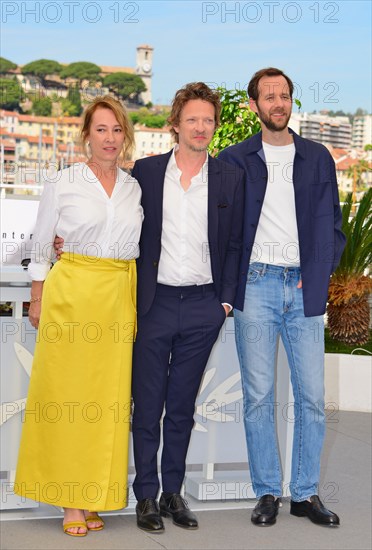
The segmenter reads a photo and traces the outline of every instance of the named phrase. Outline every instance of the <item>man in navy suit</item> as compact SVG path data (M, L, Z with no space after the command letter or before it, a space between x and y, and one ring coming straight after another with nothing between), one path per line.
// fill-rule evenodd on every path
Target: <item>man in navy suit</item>
M165 529L161 516L171 517L176 525L189 529L198 528L198 521L180 494L185 472L185 461L190 438L196 397L206 364L221 327L235 300L242 238L242 220L244 201L244 171L209 156L206 151L219 122L220 104L218 95L202 82L187 85L176 93L169 120L177 146L169 153L136 161L133 172L142 189L142 203L145 214L140 243L140 257L137 263L138 279L138 329L133 356L133 434L136 475L133 487L137 501L137 527L152 532L161 532ZM158 503L159 482L157 470L157 456L161 435L161 419L165 408L162 426L163 447L161 461L161 476L162 494Z
M260 117L262 132L239 144L228 148L218 157L242 168L246 174L243 250L235 309L235 328L237 348L241 369L244 403L244 417L251 478L258 502L252 514L252 523L266 527L276 522L282 491L281 471L275 429L274 370L277 339L280 335L287 353L295 402L294 407L295 420L290 489L291 495L291 515L307 517L315 523L330 526L340 525L338 516L325 508L318 496L320 461L325 426L324 403L324 327L323 323L330 275L337 266L345 243L341 227L342 222L334 162L327 149L322 145L300 137L288 128L292 105L293 83L280 69L270 68L258 71L247 86L251 109Z

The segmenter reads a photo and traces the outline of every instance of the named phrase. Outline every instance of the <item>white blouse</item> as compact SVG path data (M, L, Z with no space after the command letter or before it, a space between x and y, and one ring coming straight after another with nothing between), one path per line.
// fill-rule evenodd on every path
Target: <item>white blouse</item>
M33 239L33 245L28 272L32 280L42 281L46 278L55 255L53 249L53 242L56 234L64 239L63 251L96 257L122 259L136 259L139 255L139 241L144 214L141 204L141 190L137 180L118 168L117 179L111 197L108 196L103 187L90 168L84 163L77 163L66 169L47 177L40 202Z

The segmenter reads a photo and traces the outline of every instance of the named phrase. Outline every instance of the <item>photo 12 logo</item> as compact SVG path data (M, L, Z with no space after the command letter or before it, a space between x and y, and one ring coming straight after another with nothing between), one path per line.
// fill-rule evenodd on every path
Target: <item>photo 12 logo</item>
M22 23L27 24L44 23L55 24L59 22L71 23L84 21L90 24L101 22L128 23L139 23L138 15L140 11L140 7L138 3L117 1L118 2L70 1L33 2L27 1L3 1L1 4L1 20L3 24L10 23Z
M285 22L290 24L297 23L304 20L315 23L339 23L338 15L340 10L340 5L336 2L281 2L277 1L251 2L240 2L202 2L202 23L214 22L231 23L246 23L250 24L262 22L266 23Z

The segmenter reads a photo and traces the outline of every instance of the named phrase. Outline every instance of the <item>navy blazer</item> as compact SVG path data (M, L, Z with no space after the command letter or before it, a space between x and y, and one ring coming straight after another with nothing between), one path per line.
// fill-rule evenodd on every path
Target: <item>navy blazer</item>
M334 162L328 150L322 145L299 136L293 131L289 130L293 136L296 153L294 158L293 179L297 224L298 229L301 273L305 316L324 315L328 295L329 277L338 265L346 240L341 230L342 220ZM240 269L240 276L235 305L238 310L243 310L248 268L266 190L268 174L262 143L262 131L247 140L228 148L221 153L219 158L243 168L246 175L243 251Z
M244 172L236 166L232 166L209 156L208 161L208 240L213 280L217 294L222 302L234 304L239 274L239 267L242 243L243 210L244 206ZM144 209L144 219L140 241L140 256L137 262L138 314L143 315L148 312L154 300L157 281L159 258L160 260L163 208L163 193L165 173L172 151L165 154L146 158L136 161L132 173L139 183L142 190L142 205ZM203 243L200 243L201 255L203 252Z

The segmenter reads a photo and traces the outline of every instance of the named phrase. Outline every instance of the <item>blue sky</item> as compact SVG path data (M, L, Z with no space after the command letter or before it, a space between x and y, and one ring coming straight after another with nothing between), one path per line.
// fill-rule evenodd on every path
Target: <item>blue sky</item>
M1 0L1 55L21 65L40 58L56 59L61 62L90 61L100 65L135 66L136 45L149 44L154 47L153 72L153 102L165 104L169 103L177 89L187 82L202 80L213 85L225 85L229 88L245 87L255 71L266 66L277 66L284 70L296 83L296 95L300 98L304 111L328 109L354 112L359 107L371 112L371 4L369 0L338 1L300 0L296 2L273 0L210 2L196 0L150 1L89 1L69 0L13 1Z

